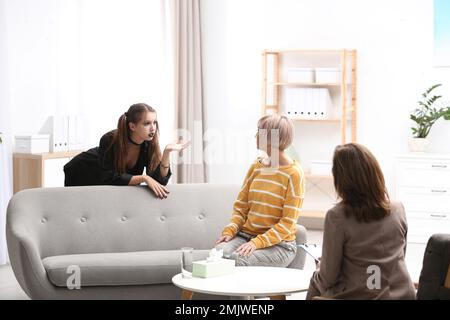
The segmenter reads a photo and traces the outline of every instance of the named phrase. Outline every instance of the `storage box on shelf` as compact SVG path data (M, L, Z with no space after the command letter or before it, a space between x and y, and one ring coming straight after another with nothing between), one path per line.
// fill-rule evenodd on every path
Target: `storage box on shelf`
M292 83L314 83L315 79L314 75L315 73L313 68L289 68L287 71L287 82Z
M341 76L340 69L338 68L328 68L322 67L324 68L316 68L315 71L315 75L316 83L320 84L321 83L340 83L341 81Z
M49 145L50 135L46 134L23 134L15 136L15 153L44 153L49 151Z
M330 164L333 151L337 144L351 142L356 142L357 118L357 50L322 50L300 49L298 50L264 50L263 55L263 70L262 111L263 115L275 113L283 114L293 119L298 133L301 139L294 139L293 147L298 151L307 180L307 192L303 206L303 211L300 219L309 219L316 228L323 223L323 218L327 209L333 205L336 199L332 181Z
M402 202L405 208L408 224L408 242L426 244L431 235L437 233L450 233L450 155L428 154L416 154L412 153L398 157L397 161L396 176L396 198Z

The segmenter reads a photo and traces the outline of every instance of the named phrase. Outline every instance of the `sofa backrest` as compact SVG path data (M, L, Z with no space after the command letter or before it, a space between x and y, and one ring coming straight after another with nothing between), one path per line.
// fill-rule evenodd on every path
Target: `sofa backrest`
M240 189L240 185L204 184L175 184L168 186L170 193L167 199L160 200L145 186L97 186L31 189L22 191L13 196L8 207L7 217L10 230L18 235L27 237L38 246L41 258L54 255L88 253L141 251L178 249L186 245L197 249L211 249L224 226L230 221L233 203Z

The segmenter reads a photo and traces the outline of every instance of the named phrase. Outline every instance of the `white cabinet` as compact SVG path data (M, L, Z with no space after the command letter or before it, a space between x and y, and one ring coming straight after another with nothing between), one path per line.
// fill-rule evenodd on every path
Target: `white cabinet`
M408 223L408 242L422 243L426 243L431 235L437 233L450 233L450 155L426 154L409 154L398 157L397 162L397 170L396 189L397 199L401 201L405 207Z

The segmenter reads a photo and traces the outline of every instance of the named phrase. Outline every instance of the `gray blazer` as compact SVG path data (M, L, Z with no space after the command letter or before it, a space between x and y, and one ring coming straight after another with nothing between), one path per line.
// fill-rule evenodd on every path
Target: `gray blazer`
M360 223L352 216L346 217L344 208L342 204L338 204L328 211L325 220L323 239L322 257L319 268L312 276L308 292L307 299L317 296L329 297L339 299L415 299L415 291L405 263L407 224L404 208L401 203L391 202L391 214L380 220L367 223Z

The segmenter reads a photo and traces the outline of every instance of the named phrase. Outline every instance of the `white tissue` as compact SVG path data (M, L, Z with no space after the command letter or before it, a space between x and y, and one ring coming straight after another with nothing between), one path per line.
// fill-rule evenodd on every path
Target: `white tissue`
M209 251L209 255L206 260L206 262L215 262L220 260L223 256L223 250L218 250L215 248L213 248L213 249Z

